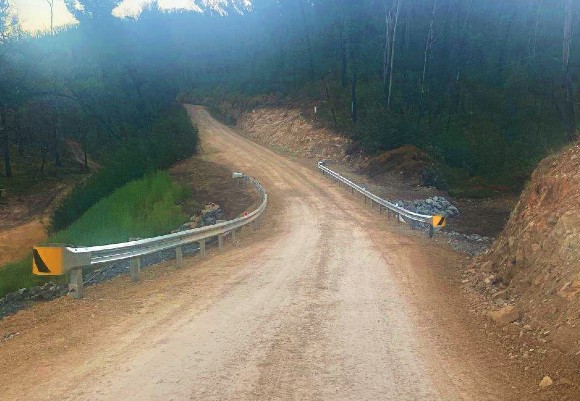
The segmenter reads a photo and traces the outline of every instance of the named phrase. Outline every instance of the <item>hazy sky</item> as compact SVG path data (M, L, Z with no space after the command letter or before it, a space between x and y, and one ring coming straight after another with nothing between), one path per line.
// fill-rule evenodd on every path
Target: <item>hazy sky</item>
M24 28L29 31L48 30L50 26L50 9L46 0L10 0L10 2L16 10ZM55 27L67 24L74 23L74 19L67 10L64 4L64 0L55 0L54 21ZM152 0L125 0L118 9L116 14L123 15L137 14L143 4L150 3ZM195 9L193 1L189 0L159 0L158 2L161 8L178 8Z

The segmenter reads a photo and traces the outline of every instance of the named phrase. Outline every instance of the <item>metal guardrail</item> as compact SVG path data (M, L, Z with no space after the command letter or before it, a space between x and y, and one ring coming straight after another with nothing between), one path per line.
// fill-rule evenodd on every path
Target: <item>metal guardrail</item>
M366 199L370 199L372 206L372 202L376 203L380 208L383 207L390 213L394 213L399 220L409 224L414 229L421 225L428 228L429 236L433 237L434 233L437 228L434 223L434 220L439 220L440 216L424 215L413 212L381 198L374 194L366 190L366 188L355 183L338 173L325 166L325 161L320 161L318 164L318 169L325 175L350 188L353 192L357 192L363 195Z
M226 235L231 234L233 242L235 239L237 230L252 223L259 222L267 207L268 195L265 189L257 180L239 173L234 173L234 178L240 178L254 187L261 196L261 204L257 209L238 218L214 225L147 239L103 246L85 247L52 246L34 248L33 270L35 274L48 275L63 275L71 271L71 295L78 299L83 297L83 285L82 272L83 268L125 260L131 260L131 276L134 281L139 281L141 273L140 258L147 255L171 249L176 249L177 266L182 267L182 246L198 242L201 255L205 257L206 240L217 238L220 249Z
M243 175L244 180L251 183L260 194L262 198L262 202L259 208L246 215L230 221L214 225L153 238L119 244L91 247L70 249L75 253L90 253L90 266L106 263L135 258L193 243L224 235L251 223L261 216L267 205L267 193L260 183L254 179Z

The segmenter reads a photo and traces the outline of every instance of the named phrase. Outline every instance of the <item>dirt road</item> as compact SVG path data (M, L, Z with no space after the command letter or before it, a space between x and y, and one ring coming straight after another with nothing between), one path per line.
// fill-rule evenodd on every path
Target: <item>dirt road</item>
M145 281L135 286L124 277L88 290L86 301L63 299L28 310L0 322L0 334L10 331L16 333L12 339L0 342L0 399L97 400L474 400L521 399L527 390L489 344L470 330L469 317L459 312L463 308L454 301L456 295L435 276L442 253L424 237L402 235L397 226L302 164L291 161L245 139L213 119L204 109L192 107L207 158L257 177L269 191L271 201L265 225L258 231L244 233L240 243L221 252L215 251L206 260L188 259L187 268L178 270L169 265L147 271Z

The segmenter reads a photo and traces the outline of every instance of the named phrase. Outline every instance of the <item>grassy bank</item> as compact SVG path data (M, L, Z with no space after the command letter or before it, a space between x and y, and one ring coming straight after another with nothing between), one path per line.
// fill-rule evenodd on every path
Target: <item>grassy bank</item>
M182 211L180 205L189 195L183 187L175 184L167 173L157 172L141 179L130 182L93 206L69 227L51 236L47 242L52 243L61 243L75 245L99 245L126 241L131 237L150 237L167 233L187 220L187 216ZM28 287L44 283L44 279L31 274L31 256L23 260L0 268L0 297L8 293L24 287Z
M90 208L102 199L129 182L141 178L146 174L154 171L166 169L175 163L191 156L197 151L198 143L198 131L191 123L189 116L183 107L175 105L164 113L147 135L128 139L118 149L104 158L102 168L82 185L76 187L66 199L61 203L52 216L51 227L52 231L57 232L66 229L73 224Z

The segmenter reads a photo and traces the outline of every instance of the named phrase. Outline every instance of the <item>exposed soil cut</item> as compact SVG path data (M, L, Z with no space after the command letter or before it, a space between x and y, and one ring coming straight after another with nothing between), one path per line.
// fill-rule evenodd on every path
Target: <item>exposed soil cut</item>
M400 148L382 153L375 157L366 159L361 167L361 171L373 179L378 180L385 176L389 176L393 172L400 174L404 180L412 185L419 186L432 186L440 180L436 174L435 164L431 157L416 147L408 145Z
M238 120L238 125L249 137L258 142L290 155L320 160L327 159L344 162L349 162L353 159L346 152L351 145L350 140L325 128L317 127L302 116L301 109L259 108L243 114Z
M487 255L480 258L472 267L470 280L477 290L495 299L503 299L515 304L522 314L522 322L544 342L551 342L564 351L576 356L580 363L580 145L576 143L557 155L549 157L542 162L533 174L531 181L523 193L506 227Z
M221 165L207 160L201 157L193 157L176 164L168 171L174 180L187 188L193 196L182 206L185 213L191 216L197 214L208 204L212 203L219 204L228 220L239 216L250 207L260 202L258 194L250 190L237 179L232 178L232 171Z

